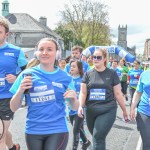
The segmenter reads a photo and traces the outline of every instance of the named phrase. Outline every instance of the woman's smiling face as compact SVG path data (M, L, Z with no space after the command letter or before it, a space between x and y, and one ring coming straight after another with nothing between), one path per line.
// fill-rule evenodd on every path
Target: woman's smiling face
M56 55L56 45L53 41L49 41L43 40L44 41L40 41L40 43L38 45L38 50L36 54L38 59L39 59L40 63L44 65L45 64L53 64L55 63Z

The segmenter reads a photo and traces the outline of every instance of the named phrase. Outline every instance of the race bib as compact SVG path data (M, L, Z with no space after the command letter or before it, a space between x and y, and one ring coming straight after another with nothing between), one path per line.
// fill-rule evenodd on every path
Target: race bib
M5 85L5 74L0 74L0 87L4 87Z
M52 84L51 86L49 85L45 85L41 86L38 86L31 89L30 92L31 102L34 103L44 103L50 101L54 101L56 100L54 90Z
M132 84L136 84L137 86L138 82L138 79L133 79Z
M99 101L103 100L101 101L105 100L106 96L106 89L91 89L90 92L89 100L101 100Z

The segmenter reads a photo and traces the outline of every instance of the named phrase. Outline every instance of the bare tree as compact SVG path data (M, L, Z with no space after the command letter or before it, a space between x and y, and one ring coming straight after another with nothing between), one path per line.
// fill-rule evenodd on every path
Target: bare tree
M85 46L95 44L107 45L111 43L110 36L110 28L108 22L109 18L108 17L108 12L107 5L106 5L99 0L100 1L84 0L70 0L68 4L65 4L64 9L64 10L60 12L62 16L63 23L67 29L72 30L77 39L83 42Z

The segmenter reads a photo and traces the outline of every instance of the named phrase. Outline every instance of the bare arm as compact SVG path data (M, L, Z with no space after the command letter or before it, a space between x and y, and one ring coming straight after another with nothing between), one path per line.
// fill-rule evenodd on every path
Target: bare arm
M121 108L123 112L124 119L127 120L128 118L128 117L125 104L124 102L124 98L122 93L120 84L117 85L113 87L114 93L114 95Z
M131 120L134 120L135 118L135 109L137 106L137 105L139 102L141 98L142 93L135 91L132 101L131 107L130 110L130 116Z
M80 91L79 98L79 106L82 107L86 104L85 103L87 95L87 87L85 83L81 83Z
M82 108L85 104L86 99L87 95L87 85L85 83L81 83L80 91L79 98L79 104L78 115L79 117L83 117L83 108Z
M24 92L26 89L30 89L32 86L32 77L30 76L26 76L22 81L19 87L17 92L15 93L10 102L10 107L13 112L15 112L19 107L20 109L20 107L22 100L22 96Z
M10 107L13 112L14 112L19 108L20 108L22 101L22 97L23 91L22 93L19 89L18 91L12 98L10 102Z
M135 109L141 98L142 93L135 91L134 95L133 96L131 108Z

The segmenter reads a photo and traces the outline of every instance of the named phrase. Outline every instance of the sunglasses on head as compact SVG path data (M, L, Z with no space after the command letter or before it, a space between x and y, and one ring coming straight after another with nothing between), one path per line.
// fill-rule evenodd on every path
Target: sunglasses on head
M93 54L93 59L96 60L102 60L102 56L94 56Z

